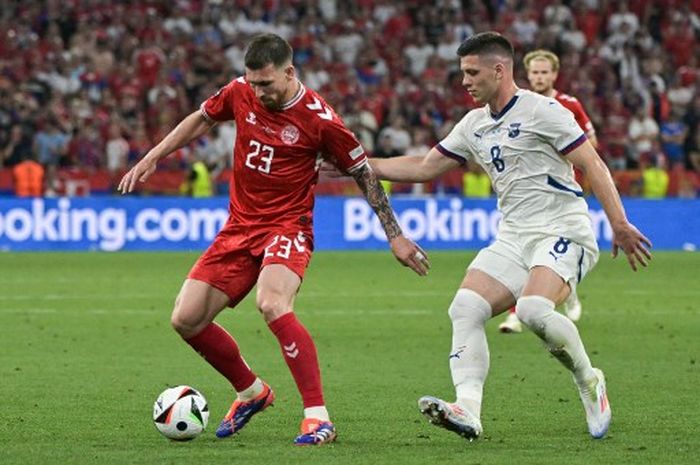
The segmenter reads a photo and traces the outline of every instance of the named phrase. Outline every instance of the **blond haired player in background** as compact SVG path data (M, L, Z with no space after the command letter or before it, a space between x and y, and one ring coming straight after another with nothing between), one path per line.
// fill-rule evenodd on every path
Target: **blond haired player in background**
M579 100L575 97L564 93L554 88L560 67L560 63L557 55L550 51L542 49L537 49L526 54L523 60L526 70L531 89L544 96L554 98L573 114L577 123L584 132L594 148L598 149L598 143L593 125ZM582 306L576 292L572 292L563 306L566 314L569 319L575 322L580 319L582 312ZM499 330L503 333L522 333L522 324L518 318L514 306L508 313L506 318L499 326Z

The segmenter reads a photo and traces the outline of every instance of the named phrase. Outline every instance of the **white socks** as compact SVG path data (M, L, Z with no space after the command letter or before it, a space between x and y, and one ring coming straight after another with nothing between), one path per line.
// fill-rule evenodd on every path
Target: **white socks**
M483 387L489 368L489 353L485 331L485 323L492 315L491 305L477 293L468 289L459 289L452 302L448 312L453 325L452 349L449 360L453 382L456 389L457 403L471 412L475 417L480 418L481 407L483 392Z
M568 318L554 311L555 305L552 301L540 296L527 296L519 298L516 305L516 313L519 319L525 324L539 337L544 340L549 351L568 369L572 372L578 385L583 385L588 380L596 377L576 327Z
M459 289L449 308L449 314L453 327L452 349L449 361L453 381L456 391L457 403L478 418L480 417L483 389L489 366L489 352L485 332L485 323L492 315L492 309L488 302L475 292L467 289ZM516 311L518 318L546 343L548 350L568 369L572 372L577 383L582 386L596 377L576 327L568 318L554 311L555 303L541 296L526 296L517 300Z
M260 395L264 388L263 382L257 377L253 384L249 387L240 392L237 393L239 400L244 401L249 401ZM325 421L330 421L329 414L325 406L315 406L304 409L304 418L313 418Z
M330 421L329 414L325 406L317 406L304 409L304 418L312 418L317 419L323 421Z
M237 393L238 399L244 402L249 401L253 399L262 393L264 387L263 383L260 378L256 378L252 385L242 391Z

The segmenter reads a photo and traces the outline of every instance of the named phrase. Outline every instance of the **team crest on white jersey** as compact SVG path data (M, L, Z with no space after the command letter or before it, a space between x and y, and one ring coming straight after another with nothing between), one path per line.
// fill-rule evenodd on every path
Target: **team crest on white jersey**
M293 145L298 141L300 134L299 130L296 126L292 125L287 125L281 130L280 135L282 142L288 145Z
M508 129L508 137L511 138L516 138L520 133L520 129L521 123L511 123Z

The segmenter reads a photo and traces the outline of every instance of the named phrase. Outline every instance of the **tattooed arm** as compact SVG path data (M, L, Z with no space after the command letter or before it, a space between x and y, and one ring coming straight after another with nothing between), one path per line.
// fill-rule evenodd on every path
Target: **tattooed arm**
M393 211L389 203L387 196L375 174L368 164L351 174L362 191L368 202L377 215L388 239L391 240L401 235L402 231L397 221Z
M426 275L430 265L425 252L416 244L404 236L388 200L386 194L368 163L352 173L352 175L379 219L389 241L392 251L396 257L404 266L408 266L421 276Z

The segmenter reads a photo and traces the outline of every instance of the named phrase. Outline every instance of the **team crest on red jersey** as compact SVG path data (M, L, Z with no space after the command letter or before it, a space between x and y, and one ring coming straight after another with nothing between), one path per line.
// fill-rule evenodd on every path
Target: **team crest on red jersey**
M289 145L293 145L298 141L300 134L299 130L296 126L292 125L287 125L281 130L280 135L281 139L285 144Z

